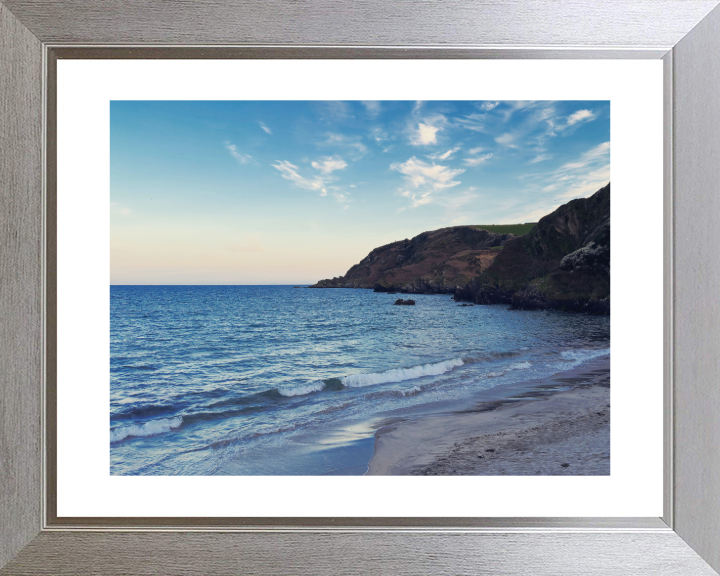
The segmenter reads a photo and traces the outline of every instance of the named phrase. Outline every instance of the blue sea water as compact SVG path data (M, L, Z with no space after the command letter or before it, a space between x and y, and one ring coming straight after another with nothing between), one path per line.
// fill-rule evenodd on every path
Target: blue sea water
M110 441L111 473L117 475L296 475L363 474L373 453L373 433L383 423L417 414L443 410L490 396L501 397L518 391L512 386L573 368L587 360L610 353L610 318L546 311L509 311L506 306L460 306L447 295L415 295L416 306L393 306L396 296L359 289L312 289L287 286L111 286L110 393Z

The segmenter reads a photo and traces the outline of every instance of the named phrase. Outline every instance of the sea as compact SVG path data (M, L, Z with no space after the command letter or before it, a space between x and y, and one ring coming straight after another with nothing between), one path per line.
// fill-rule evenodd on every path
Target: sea
M303 286L110 286L110 473L119 475L364 475L373 454L375 432L384 425L425 414L451 411L488 399L496 400L516 396L529 382L578 367L591 359L610 354L610 318L550 311L512 311L505 305L462 306L447 295L394 295L362 289L313 289ZM415 306L394 306L396 298L413 298Z

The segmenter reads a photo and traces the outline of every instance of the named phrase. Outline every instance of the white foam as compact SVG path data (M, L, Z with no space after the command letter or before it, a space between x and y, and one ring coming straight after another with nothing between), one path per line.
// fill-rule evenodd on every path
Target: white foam
M140 437L151 436L161 434L169 431L180 426L183 420L181 416L172 418L168 418L150 421L144 424L138 425L135 424L127 426L115 428L110 431L110 439L111 443L118 442L129 437Z
M315 392L317 392L323 389L325 385L323 381L319 380L313 382L292 386L284 386L278 388L278 392L283 396L290 397L309 394Z
M405 396L414 395L421 392L422 391L420 387L419 386L415 386L407 390L402 390L402 395Z
M561 359L579 362L583 362L598 357L610 354L610 348L605 349L597 349L589 350L585 349L577 350L567 350L560 353Z
M511 370L523 370L528 369L531 367L531 363L527 361L526 361L518 363L514 364L513 364L508 368Z
M344 377L340 379L343 385L350 388L396 382L400 382L427 376L440 375L464 364L462 358L457 358L432 364L428 364L405 368L394 369L384 372L376 373L358 374Z
M505 372L503 371L499 371L495 372L490 372L486 374L487 379L488 378L492 378L499 377L505 375Z

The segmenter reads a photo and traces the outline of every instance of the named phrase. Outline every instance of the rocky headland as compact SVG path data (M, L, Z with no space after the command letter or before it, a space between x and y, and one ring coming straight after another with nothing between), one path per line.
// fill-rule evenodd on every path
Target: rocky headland
M396 292L412 294L432 294L443 293L454 294L459 286L464 286L471 280L490 267L505 243L516 236L512 234L498 234L472 226L458 226L422 233L417 236L376 248L365 258L349 270L344 276L320 281L310 288L367 288L385 292Z
M366 288L381 292L393 292L409 294L454 294L455 300L483 304L508 304L512 310L549 309L596 314L610 314L610 183L588 198L572 200L541 219L528 233L521 236L493 232L474 226L460 226L436 230L377 248L343 276L320 281L310 288Z

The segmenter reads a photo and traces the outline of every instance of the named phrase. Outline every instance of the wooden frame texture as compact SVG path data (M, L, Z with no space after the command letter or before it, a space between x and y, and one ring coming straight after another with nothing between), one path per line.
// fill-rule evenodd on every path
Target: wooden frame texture
M205 0L201 2L150 0L0 0L0 568L0 574L194 574L265 573L271 574L412 573L667 575L713 575L720 569L720 377L720 305L720 267L715 256L720 232L713 215L720 214L720 14L719 0L573 0L565 2L546 0L355 1ZM584 519L156 519L62 519L55 516L53 450L44 451L54 440L52 391L46 391L46 374L54 368L54 315L54 62L59 58L118 58L133 58L663 58L665 67L665 510L662 518Z

